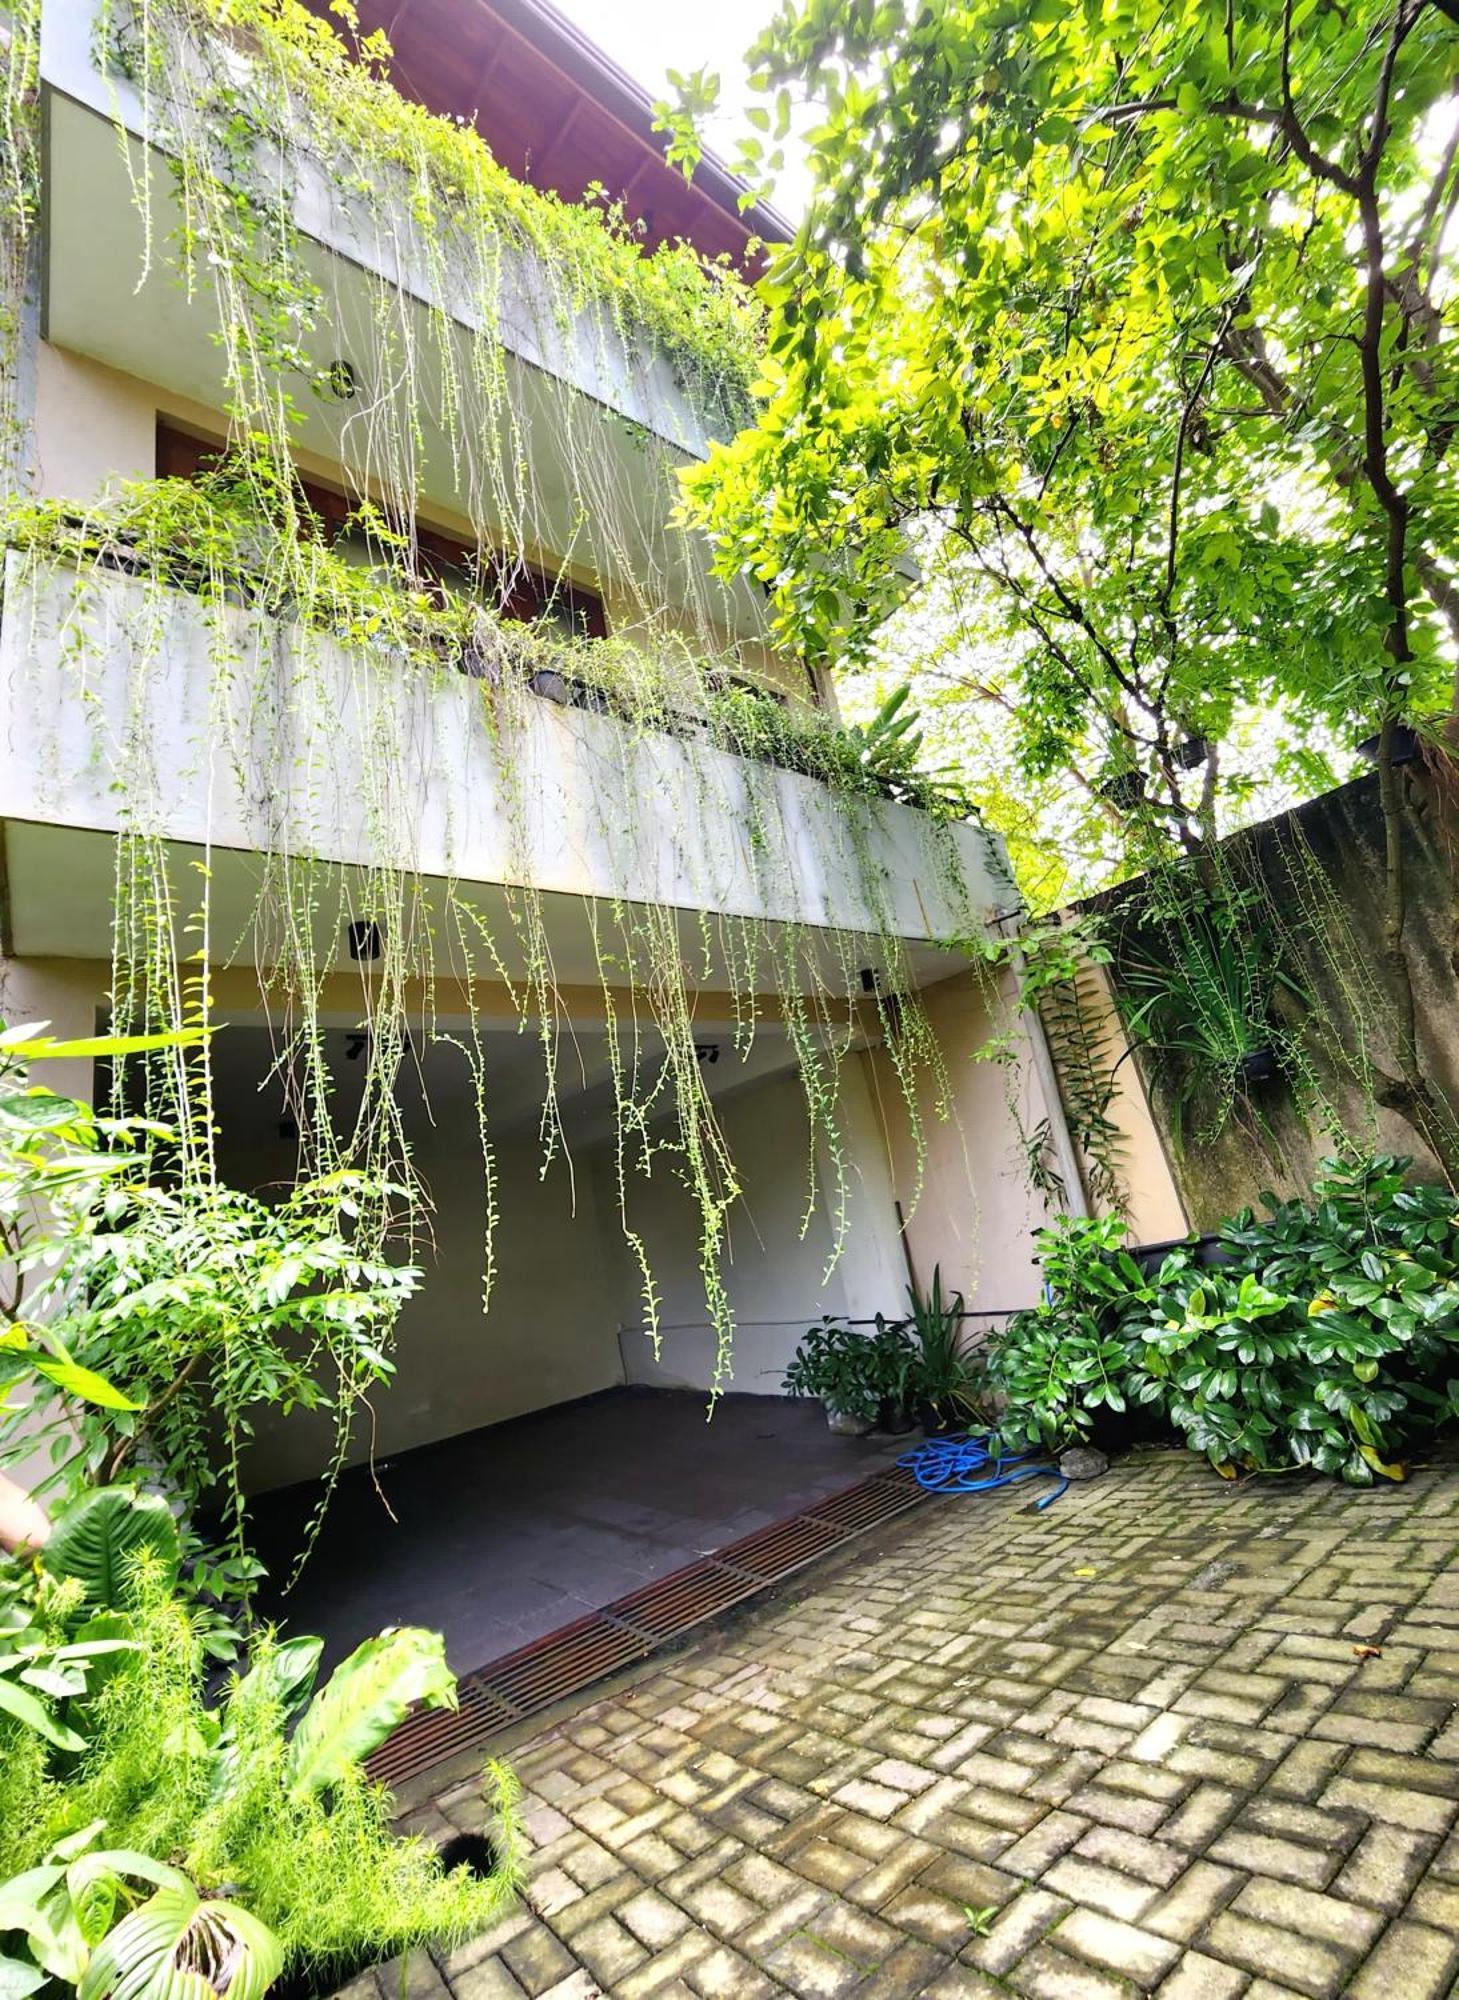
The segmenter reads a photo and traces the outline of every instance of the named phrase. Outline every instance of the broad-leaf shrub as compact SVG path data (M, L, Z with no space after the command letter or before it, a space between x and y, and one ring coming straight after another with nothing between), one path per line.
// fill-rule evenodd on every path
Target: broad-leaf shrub
M1459 1414L1459 1201L1441 1186L1408 1184L1405 1160L1381 1155L1355 1163L1326 1162L1308 1200L1266 1198L1267 1218L1242 1210L1217 1235L1217 1262L1203 1269L1185 1248L1169 1255L1152 1282L1119 1246L1120 1221L1065 1221L1040 1235L1048 1295L1039 1307L1014 1316L990 1361L990 1377L1007 1402L999 1430L1008 1445L1056 1447L1092 1432L1102 1411L1141 1406L1160 1416L1222 1471L1307 1467L1357 1483L1402 1475L1401 1458L1426 1432Z
M1421 1432L1459 1414L1459 1200L1437 1185L1408 1186L1399 1159L1381 1156L1352 1165L1327 1162L1308 1202L1267 1198L1268 1220L1244 1210L1219 1233L1230 1264L1198 1272L1187 1252L1172 1254L1160 1272L1156 1311L1126 1328L1139 1353L1129 1381L1133 1395L1161 1405L1189 1444L1221 1467L1309 1466L1359 1484L1400 1473L1393 1463Z
M1122 1330L1127 1317L1152 1297L1137 1261L1121 1247L1127 1229L1122 1215L1098 1218L1063 1217L1038 1234L1039 1253L1044 1276L1044 1295L1037 1306L1014 1315L988 1354L987 1372L991 1389L1005 1404L998 1435L1011 1450L1054 1449L1090 1437L1100 1411L1124 1413L1131 1350Z

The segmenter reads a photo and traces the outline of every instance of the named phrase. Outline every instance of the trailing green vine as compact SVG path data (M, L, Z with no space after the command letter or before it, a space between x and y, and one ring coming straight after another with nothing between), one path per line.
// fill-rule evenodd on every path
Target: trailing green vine
M918 1186L927 1149L922 1115L948 1115L949 1078L905 961L879 821L890 803L926 814L927 894L974 922L953 828L967 802L919 771L909 716L848 732L783 694L736 639L732 599L673 512L676 472L699 430L724 432L746 416L759 352L759 309L733 276L680 244L645 256L620 215L543 196L505 175L477 135L399 98L374 39L356 49L292 0L141 0L103 7L96 55L116 80L119 134L144 226L145 253L215 320L227 445L198 479L121 483L89 505L13 499L3 521L16 607L31 603L37 657L58 646L119 805L112 983L115 1027L133 1032L210 1024L209 967L237 957L260 968L280 1085L305 1181L347 1172L380 1194L355 1220L360 1253L429 1236L429 1192L414 1170L398 1084L420 1041L452 1041L465 1052L484 1162L482 1296L490 1301L500 1195L490 1127L492 1093L479 1001L503 989L541 1056L543 1169L567 1151L556 1087L564 1004L533 842L533 800L521 752L543 697L612 719L593 749L621 764L598 788L596 836L624 859L657 851L665 806L632 788L643 746L669 744L697 806L680 835L684 906L599 900L586 909L608 1038L619 1206L652 1331L659 1295L632 1212L634 1187L666 1172L685 1184L698 1211L700 1272L724 1381L733 1324L723 1265L740 1183L702 1067L695 1024L707 992L723 998L742 1060L764 1026L784 1036L805 1093L808 1169L804 1224L828 1211L833 1265L849 1228L850 1168L840 1125L844 1055L866 1034L884 1040L907 1109ZM246 801L258 879L246 927L220 933L209 852L186 874L169 854L168 669L183 644L206 659L204 740L215 785ZM460 875L460 828L438 827L448 858L423 868L420 828L435 778L405 728L423 685L434 690L489 767L509 833L506 878L492 899ZM211 1057L206 1043L119 1066L115 1093L175 1130L181 1183L202 1201L215 1179ZM344 1116L322 1023L347 928L364 911L377 952L360 980L364 1047L357 1104ZM294 202L302 187L376 273L345 311L311 262ZM512 588L529 571L612 604L610 637L510 616ZM331 422L349 500L327 534L295 470L300 439ZM786 771L825 788L816 859L839 907L863 913L849 930L804 881ZM474 526L475 548L445 583L432 567L419 516L442 491ZM648 421L627 425L593 397L550 387L565 356L590 377L628 382ZM752 910L724 909L713 850L725 830L754 883ZM360 752L343 801L335 754L342 703ZM542 395L552 407L555 500L540 477ZM345 803L360 853L348 869L332 858ZM349 326L348 396L335 398L343 324ZM157 148L133 149L127 119L137 117ZM98 698L119 663L125 699Z

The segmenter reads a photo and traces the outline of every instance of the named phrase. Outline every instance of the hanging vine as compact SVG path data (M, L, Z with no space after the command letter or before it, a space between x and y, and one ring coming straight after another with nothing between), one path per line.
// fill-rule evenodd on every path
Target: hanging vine
M840 1124L843 1058L866 1028L867 994L906 1106L919 1186L926 1154L922 1103L947 1116L949 1080L907 966L880 822L889 799L927 814L925 895L973 921L953 824L964 803L750 677L732 596L672 512L676 472L704 429L724 434L748 416L759 357L759 310L734 275L679 244L645 255L619 212L566 204L511 179L472 129L435 117L393 91L381 41L348 42L291 0L108 0L98 19L97 64L111 75L148 273L165 271L214 326L228 444L198 479L121 483L92 505L14 500L4 523L17 599L29 593L37 658L59 647L119 799L113 981L115 1026L132 1031L208 1021L208 966L235 958L258 966L273 1025L274 1064L308 1177L359 1169L382 1194L353 1225L366 1241L429 1230L429 1194L413 1172L399 1086L416 1035L464 1048L484 1160L482 1300L490 1300L499 1191L488 1119L493 1088L478 1004L487 985L504 992L542 1054L542 1171L566 1149L556 1073L563 1020L550 900L537 884L538 803L522 748L541 721L540 688L609 720L592 744L619 766L596 786L596 837L649 880L666 835L664 801L636 792L645 745L665 746L696 803L697 824L675 826L679 896L585 904L611 1064L618 1201L654 1334L659 1293L630 1209L637 1179L675 1174L698 1210L700 1272L724 1381L733 1329L724 1255L740 1182L699 1060L694 1023L708 992L724 998L742 1059L765 1023L784 1034L802 1079L809 1144L804 1228L826 1208L835 1263L848 1229L850 1178ZM260 869L244 929L223 936L213 904L211 830L198 871L181 882L166 839L175 774L163 724L179 647L206 665L202 718L210 812L241 815ZM449 822L421 719L421 689L490 765L508 856L497 893L462 879L463 830ZM183 1173L205 1186L215 1170L207 1043L116 1082L176 1130ZM322 1025L346 930L364 911L378 952L360 972L365 1034L358 1103L344 1116ZM588 588L612 605L612 637L513 621L512 592L530 570L563 596ZM834 803L815 858L849 927L804 884L784 772L815 778ZM323 532L294 468L323 426L350 493L332 542ZM476 547L448 589L431 567L418 520L431 499L472 526ZM727 906L710 828L726 829L764 917ZM618 386L636 418L563 386L570 376ZM337 756L342 711L361 757L342 786ZM320 234L349 248L341 277L311 249ZM125 699L104 693L121 657ZM338 859L344 813L352 860Z

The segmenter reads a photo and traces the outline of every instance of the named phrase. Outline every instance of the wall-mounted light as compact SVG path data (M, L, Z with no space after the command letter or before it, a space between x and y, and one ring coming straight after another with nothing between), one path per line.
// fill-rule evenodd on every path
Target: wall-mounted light
M349 922L347 935L350 957L356 961L377 961L383 954L383 937L379 924L373 920L357 919Z
M356 397L359 387L359 379L351 363L344 358L336 358L323 369L314 384L315 391L319 396L339 402L348 402Z

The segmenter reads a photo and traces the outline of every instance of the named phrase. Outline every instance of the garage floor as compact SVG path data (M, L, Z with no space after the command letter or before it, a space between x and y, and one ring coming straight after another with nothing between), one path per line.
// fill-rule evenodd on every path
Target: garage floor
M746 1395L725 1395L707 1423L703 1393L626 1387L432 1445L343 1476L308 1564L293 1590L266 1608L295 1632L322 1632L331 1661L385 1625L422 1624L444 1631L453 1668L466 1673L865 1476L898 1457L914 1439L833 1437L817 1404ZM254 1535L272 1576L286 1575L318 1492L303 1484L254 1502Z

